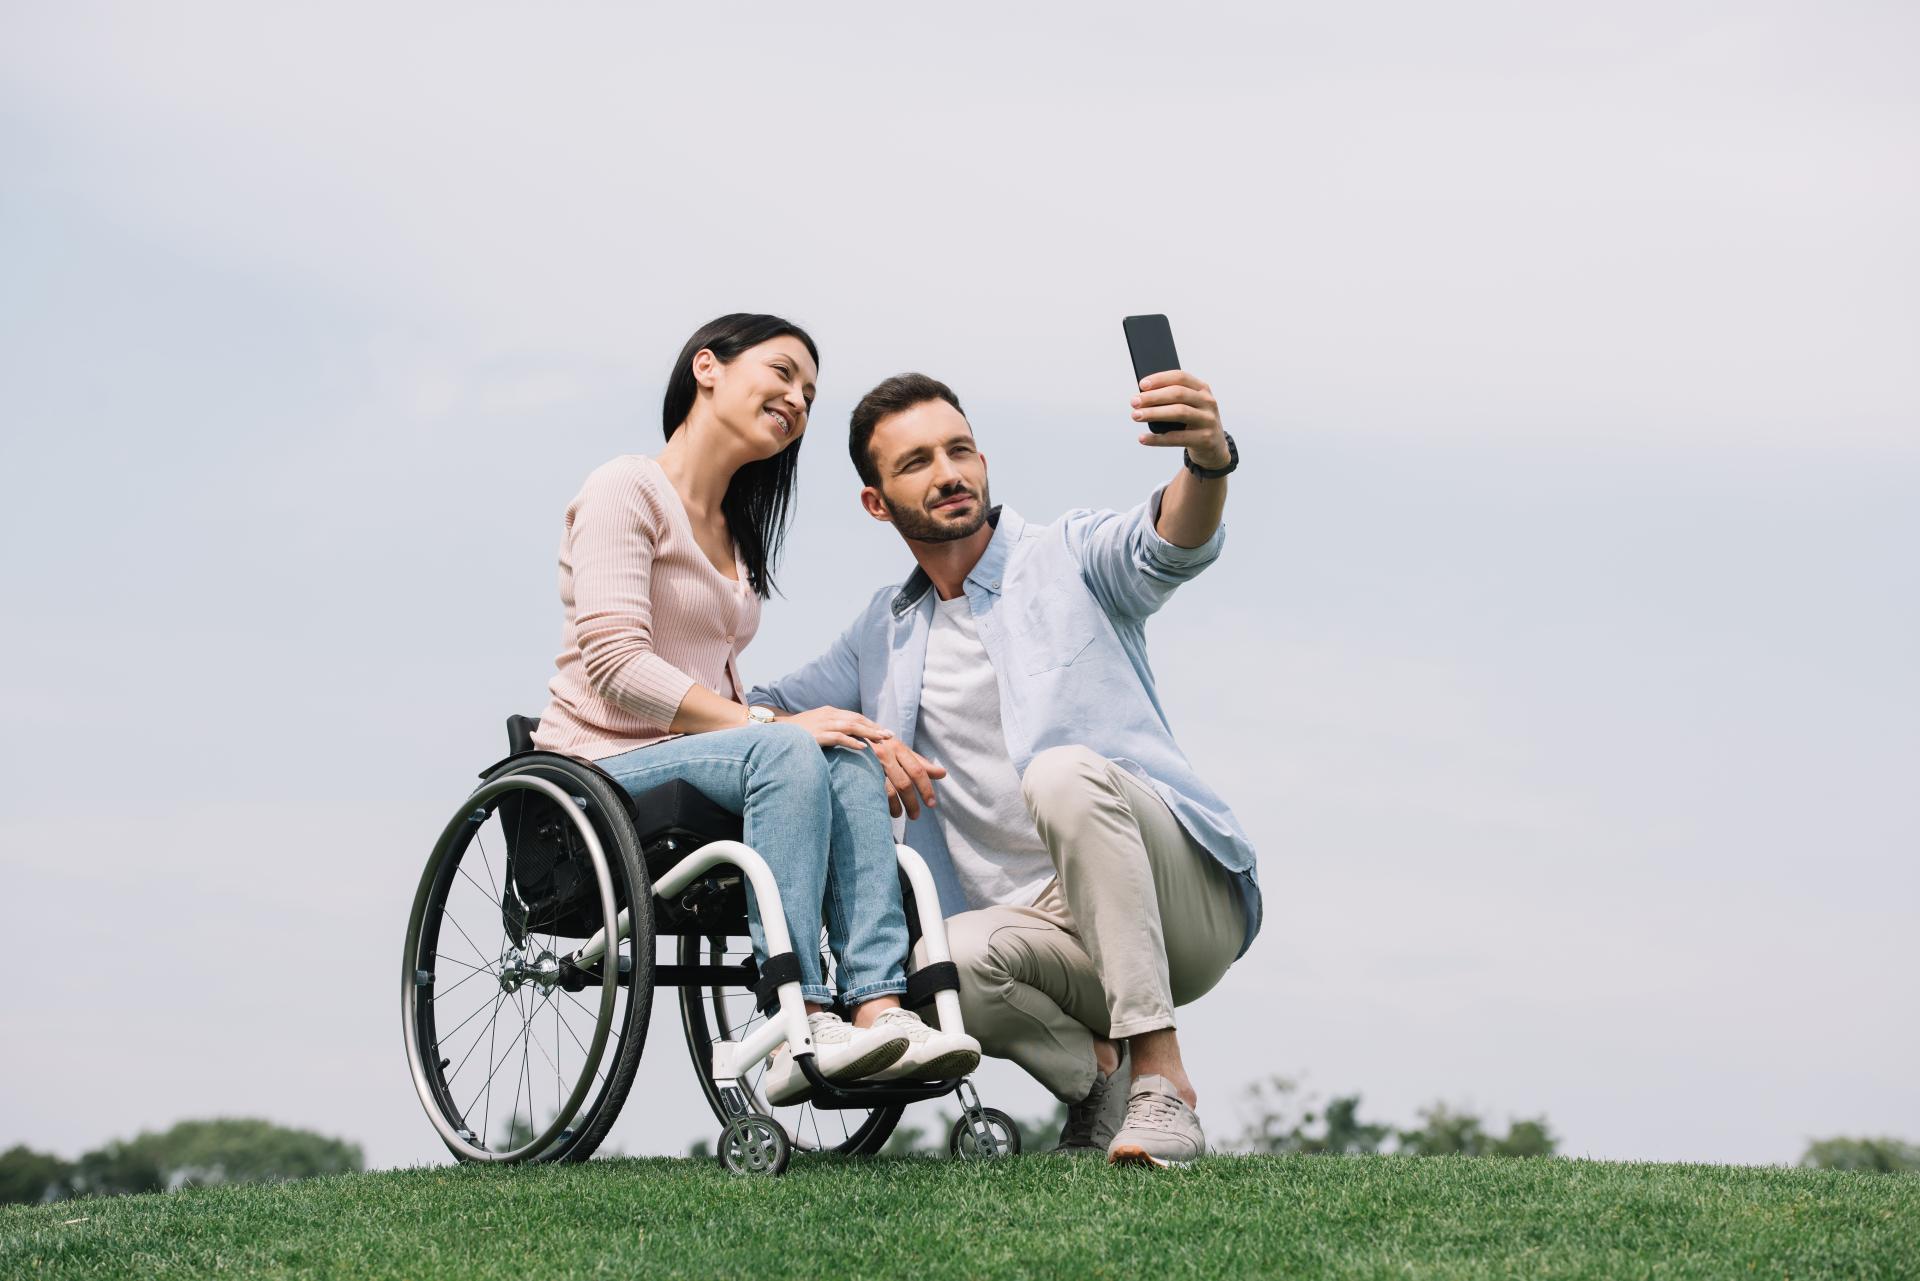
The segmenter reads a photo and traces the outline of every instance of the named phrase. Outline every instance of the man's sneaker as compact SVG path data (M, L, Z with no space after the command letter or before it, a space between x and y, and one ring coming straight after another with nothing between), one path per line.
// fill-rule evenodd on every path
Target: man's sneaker
M939 1081L971 1073L977 1066L981 1056L979 1043L973 1037L930 1027L913 1011L895 1007L882 1012L871 1026L908 1037L909 1047L896 1063L874 1074L870 1079L876 1081L912 1080L917 1081Z
M1054 1153L1064 1155L1099 1152L1104 1154L1125 1118L1127 1107L1127 1088L1130 1077L1126 1041L1119 1042L1120 1060L1113 1073L1104 1075L1097 1072L1089 1094L1079 1103L1070 1104Z
M1196 1115L1164 1077L1149 1075L1136 1078L1130 1088L1125 1121L1108 1147L1109 1163L1158 1167L1182 1167L1206 1152L1205 1139Z
M909 1039L898 1031L874 1027L857 1029L828 1010L808 1014L809 1031L813 1041L817 1070L828 1080L835 1083L860 1080L894 1064L908 1051ZM798 1066L788 1046L783 1044L771 1057L762 1086L770 1103L782 1105L803 1101L810 1093L811 1085Z

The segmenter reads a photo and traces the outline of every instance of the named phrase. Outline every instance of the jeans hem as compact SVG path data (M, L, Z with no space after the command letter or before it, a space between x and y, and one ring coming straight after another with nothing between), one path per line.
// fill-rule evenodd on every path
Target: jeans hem
M850 1007L884 995L904 995L906 988L906 980L902 978L885 980L855 988L842 994L842 1002Z

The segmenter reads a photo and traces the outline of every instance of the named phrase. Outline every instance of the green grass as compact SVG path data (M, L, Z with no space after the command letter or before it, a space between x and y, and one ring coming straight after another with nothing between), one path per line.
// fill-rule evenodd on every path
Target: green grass
M575 1167L435 1168L0 1210L0 1277L322 1275L365 1277L705 1276L926 1278L996 1276L1169 1278L1262 1275L1295 1277L1920 1278L1920 1177L1756 1168L1454 1158L1217 1157L1181 1173L1113 1169L1096 1160L1033 1157L976 1166L922 1159L799 1160L783 1179L732 1179L707 1161L606 1160Z

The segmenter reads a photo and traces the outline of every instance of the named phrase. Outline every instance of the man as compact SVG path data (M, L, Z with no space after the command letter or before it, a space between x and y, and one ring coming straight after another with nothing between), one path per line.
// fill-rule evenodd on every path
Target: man
M990 504L987 464L953 390L924 374L897 375L874 388L852 413L850 447L867 513L899 531L918 564L904 585L883 589L825 655L748 697L771 708L854 707L896 736L871 745L887 770L895 815L909 819L905 840L927 860L939 885L967 1028L988 1053L1015 1060L1070 1106L1060 1150L1106 1152L1110 1161L1159 1167L1184 1164L1206 1150L1193 1087L1181 1059L1173 1010L1208 991L1252 941L1262 915L1251 844L1224 802L1199 779L1171 735L1147 660L1143 625L1174 591L1219 556L1227 479L1239 460L1209 386L1190 374L1176 370L1145 378L1131 402L1143 446L1186 450L1174 479L1131 512L1076 510L1044 527Z

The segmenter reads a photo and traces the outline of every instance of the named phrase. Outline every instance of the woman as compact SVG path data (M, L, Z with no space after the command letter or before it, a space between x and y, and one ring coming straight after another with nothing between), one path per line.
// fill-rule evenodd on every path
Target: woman
M799 447L814 395L818 350L805 331L773 315L730 314L701 327L684 346L667 386L662 417L667 441L657 458L624 455L593 471L567 511L560 563L564 642L534 743L539 748L591 759L632 794L681 778L744 820L744 840L768 862L779 888L800 968L818 1069L827 1079L940 1079L973 1070L980 1052L973 1038L932 1029L901 1005L907 937L883 775L867 744L891 734L859 714L828 707L788 715L745 706L736 658L755 634L787 523ZM783 1046L763 1082L774 1104L805 1098L808 1084ZM850 1025L823 1007L834 999L811 941L820 937L822 900L843 1003L853 1011ZM756 955L767 957L756 903L749 914Z

